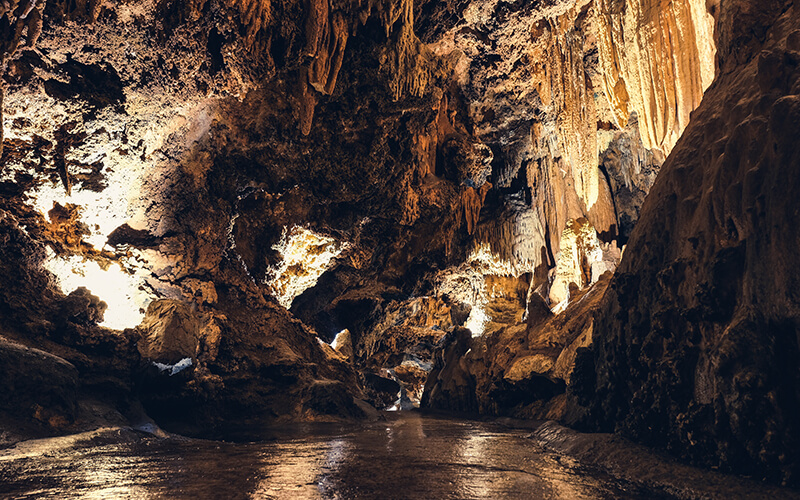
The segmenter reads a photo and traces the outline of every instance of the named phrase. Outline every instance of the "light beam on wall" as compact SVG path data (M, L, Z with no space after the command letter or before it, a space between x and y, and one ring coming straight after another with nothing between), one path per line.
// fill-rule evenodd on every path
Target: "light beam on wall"
M290 229L284 229L281 239L273 248L281 254L282 260L278 265L267 272L264 282L268 286L272 293L285 308L290 308L294 299L307 289L313 287L321 275L329 268L331 261L349 246L347 242L337 242L334 238L316 233L308 229L299 226L295 226Z
M142 321L146 307L152 298L138 287L142 277L126 272L117 264L111 264L104 270L97 262L78 256L58 256L48 247L44 267L54 274L63 293L67 295L79 287L85 287L109 305L101 325L113 329L122 329L135 327Z

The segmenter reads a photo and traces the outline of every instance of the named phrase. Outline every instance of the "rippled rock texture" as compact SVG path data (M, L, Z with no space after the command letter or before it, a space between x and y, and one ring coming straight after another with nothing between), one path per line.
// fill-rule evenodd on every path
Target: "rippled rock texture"
M646 444L663 444L676 453L707 465L797 483L799 466L800 374L798 367L798 305L795 292L800 278L793 262L798 234L794 220L796 214L798 121L798 94L800 90L798 10L790 3L722 2L719 11L720 73L665 165L644 206L642 216L596 320L592 362L597 376L593 384L575 388L580 400L591 407L593 425L625 432Z

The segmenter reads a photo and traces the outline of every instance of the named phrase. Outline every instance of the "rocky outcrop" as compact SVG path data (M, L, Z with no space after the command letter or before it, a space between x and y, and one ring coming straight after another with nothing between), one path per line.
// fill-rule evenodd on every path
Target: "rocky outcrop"
M284 189L250 170L257 152L234 168L211 153L217 150L236 151L234 163L245 153L236 140L240 116L247 122L264 109L223 95L242 95L275 72L275 60L266 64L253 51L273 34L282 5L269 15L269 2L248 4L244 9L194 2L114 6L74 5L50 4L51 23L40 41L42 53L22 53L17 60L22 76L13 81L5 106L13 134L12 147L4 153L3 204L6 226L3 256L16 254L3 271L8 283L0 306L15 338L53 352L74 364L80 374L80 389L123 410L138 400L167 427L193 433L221 432L243 422L364 416L353 367L322 347L314 334L265 294L263 279L276 254L259 246L262 232L278 228L272 242L279 240L281 218L269 218L268 225L236 225L266 214L249 212L248 194ZM300 48L290 44L285 55L267 47L267 56L283 58L281 78L296 75ZM293 92L282 94L281 125L291 125L293 135L301 136L291 111ZM281 36L288 36L306 19L298 13L285 23ZM133 327L144 318L140 328L114 332L96 323L112 321L117 328ZM255 29L242 39L237 31L244 18ZM36 102L43 112L32 113L26 102ZM74 293L75 279L84 279ZM252 181L257 189L243 189ZM58 276L41 271L43 265Z
M186 358L197 359L200 339L200 321L186 304L174 300L162 299L150 303L144 319L139 328L141 335L141 339L138 344L138 350L144 358L164 364L175 364Z
M575 362L579 352L591 344L595 328L593 313L600 307L612 273L606 273L592 287L581 292L573 286L574 297L565 311L557 315L551 312L544 299L537 294L531 295L526 322L503 328L479 337L473 337L468 330L458 329L451 332L440 343L435 355L435 365L427 381L422 403L424 407L435 409L539 419L564 419L582 415L582 409L566 399L566 386L572 381Z
M102 320L106 304L82 287L65 296L53 289L50 276L40 267L46 256L45 248L25 230L19 220L6 211L0 211L0 231L3 235L0 247L0 275L5 286L0 297L0 313L4 319L0 344L2 390L0 416L0 442L6 444L25 439L80 431L104 425L115 425L128 422L123 414L134 415L135 407L132 396L133 374L138 365L132 338L124 333L97 327L97 322Z
M0 414L3 418L3 431L0 436L0 445L10 437L8 433L20 432L29 436L55 434L66 432L74 422L78 412L77 406L78 372L75 367L63 359L43 351L29 348L0 337Z
M115 331L97 326L106 311L106 304L82 286L65 297L58 292L40 265L46 254L9 213L3 212L2 274L9 284L1 298L5 334L29 346L34 345L46 351L2 343L4 395L0 427L6 432L5 441L51 433L73 432L101 425L133 423L141 419L140 400L148 414L166 428L190 434L218 435L245 431L244 427L289 419L308 420L364 417L369 406L354 398L361 396L355 373L346 357L322 349L316 335L248 280L241 280L241 267L218 275L220 290L213 301L217 308L209 308L202 294L197 297L200 306L167 299L152 302L143 323L137 330Z
M165 304L174 313L181 310L181 315L165 326L174 326L178 319L182 328L178 331L167 329L162 333L179 335L194 342L196 349L191 355L188 349L174 356L188 356L192 360L185 369L150 368L138 386L140 397L148 414L166 429L188 435L215 436L257 434L259 426L286 420L325 420L366 417L364 408L369 406L354 398L361 396L353 369L344 357L321 348L315 334L273 301L267 300L255 289L222 294L220 309L200 315L175 304ZM143 325L155 322L157 307L147 313L155 319ZM184 336L189 325L193 331ZM247 294L247 301L237 294Z
M795 223L797 179L798 102L800 54L797 7L790 2L762 2L738 1L718 4L719 74L666 163L643 208L642 215L598 315L592 351L581 370L595 376L571 388L578 400L589 407L591 416L583 425L622 432L644 443L665 447L674 453L698 463L793 484L798 482L800 419L800 372L798 368L798 308L795 292L799 277L793 259L798 236Z
M555 271L555 276L550 287L549 300L550 304L560 304L571 299L570 288L575 287L583 289L596 282L605 272L614 270L620 257L620 253L614 242L605 244L598 239L595 229L584 219L568 222L561 239L562 249Z
M357 364L364 372L364 376L373 381L376 376L393 382L390 400L377 402L376 406L380 408L391 406L399 399L403 399L410 405L418 405L436 345L449 330L464 323L466 316L461 309L460 304L429 296L412 299L401 302L392 302L386 305L385 310L376 313L380 320L368 331L361 335L356 346ZM388 381L383 381L384 385L389 386ZM403 395L398 395L402 387Z

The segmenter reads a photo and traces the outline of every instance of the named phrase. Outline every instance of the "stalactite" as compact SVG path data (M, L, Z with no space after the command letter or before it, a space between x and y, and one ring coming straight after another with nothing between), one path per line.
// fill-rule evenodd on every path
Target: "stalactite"
M311 63L308 72L308 82L314 89L323 94L328 95L332 94L342 64L349 31L342 12L335 12L330 17L330 22L325 24L321 34L317 41L318 45L313 55L314 59ZM309 51L305 55L312 55Z
M470 186L462 188L462 200L468 235L473 234L479 220L481 210L485 201L486 195L493 185L487 182L477 189Z
M595 0L598 29L598 45L603 77L603 89L611 104L619 128L624 128L634 112L638 117L643 144L649 149L659 149L668 154L688 123L690 113L698 106L705 90L714 78L715 49L713 39L713 17L708 13L705 0L643 0L627 3L627 9L615 10L610 0Z
M306 44L303 50L303 55L312 59L307 65L307 84L321 94L329 95L333 93L344 55L348 39L359 21L363 24L371 16L377 17L385 29L387 42L380 57L381 70L388 75L388 88L394 100L398 100L405 96L421 97L429 89L434 78L445 75L443 69L429 49L419 39L414 32L413 0L369 0L357 13L351 9L333 10L329 0L310 0L307 4L307 16L305 22ZM310 122L303 121L299 126L305 136L310 132ZM314 114L305 108L300 114L305 118Z
M12 3L3 3L0 9L0 77L5 74L7 62L13 58L16 54L23 36L25 32L25 47L34 48L41 33L42 25L42 19L41 12L45 5L45 0L40 0L37 4L37 0L18 0ZM4 133L3 128L3 105L5 90L5 83L3 80L0 84L0 158L2 158Z
M229 7L238 7L243 25L246 30L246 40L249 45L254 45L257 37L260 32L266 28L272 19L272 4L271 0L248 0L232 1L228 0Z

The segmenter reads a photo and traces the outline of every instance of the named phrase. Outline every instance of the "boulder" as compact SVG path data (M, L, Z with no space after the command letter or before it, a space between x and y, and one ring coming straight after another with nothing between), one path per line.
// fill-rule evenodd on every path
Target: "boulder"
M175 300L164 299L151 302L147 309L146 315L139 328L141 335L141 339L138 344L139 351L143 357L164 364L174 364L185 358L196 358L199 345L200 327L200 322L188 304Z
M77 405L78 372L74 366L63 359L43 351L21 345L0 337L0 414L21 421L25 425L32 425L47 434L64 432L76 419Z
M106 303L93 294L85 287L79 287L69 294L60 304L60 315L62 319L80 325L93 325L103 322L104 314L108 307Z
M278 304L266 300L253 284L248 294L233 302L230 295L222 294L221 302L227 306L224 312L214 309L201 314L174 302L164 302L153 310L167 311L173 316L153 316L155 325L172 325L184 343L161 344L182 346L173 351L173 359L183 356L192 358L192 367L182 370L159 370L153 365L147 369L139 384L139 393L146 410L163 429L187 435L210 437L242 436L257 437L264 425L289 420L333 420L368 417L353 367L345 357L319 341L315 334Z

